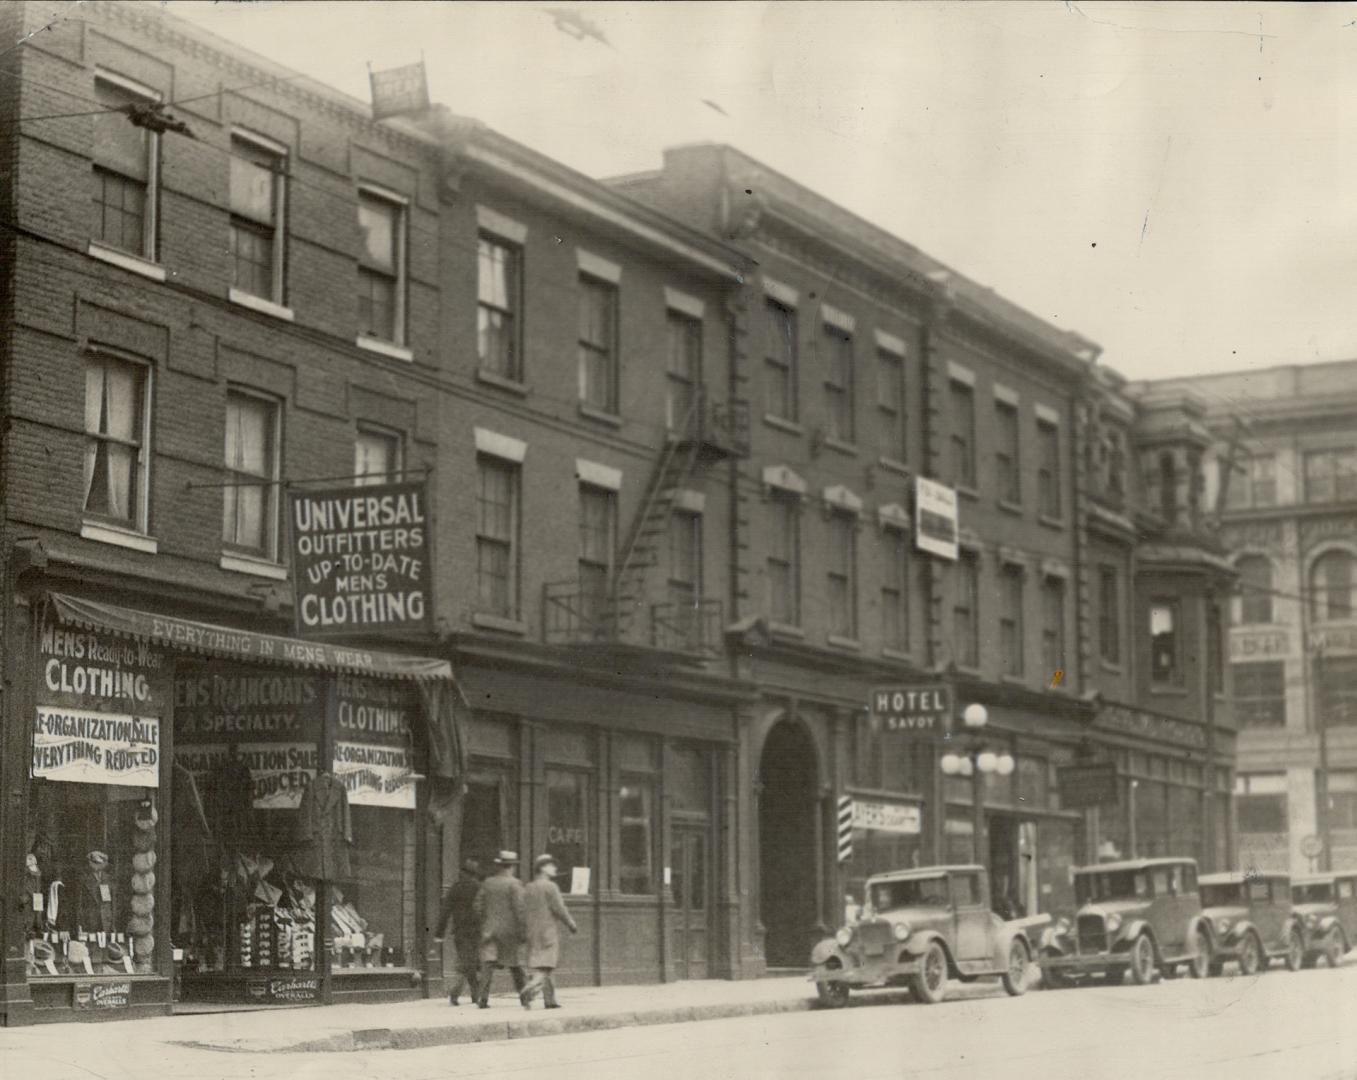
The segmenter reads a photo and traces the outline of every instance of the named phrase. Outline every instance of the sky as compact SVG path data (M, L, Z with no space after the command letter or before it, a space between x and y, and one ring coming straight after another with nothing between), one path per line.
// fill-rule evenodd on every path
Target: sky
M378 69L425 59L433 99L594 177L659 168L663 147L696 142L729 142L1034 312L1103 345L1103 362L1135 379L1357 358L1357 4L958 3L902 2L574 3L172 2L163 8L366 101L369 64ZM570 36L551 14L561 8L582 14L607 40Z

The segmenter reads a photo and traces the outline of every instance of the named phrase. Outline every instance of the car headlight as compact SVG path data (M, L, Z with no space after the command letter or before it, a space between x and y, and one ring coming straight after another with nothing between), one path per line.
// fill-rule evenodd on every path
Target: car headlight
M893 936L897 942L904 942L909 938L911 931L909 925L905 922L896 922L893 927Z
M1217 932L1222 935L1227 935L1231 928L1231 924L1228 918L1221 918L1217 920L1216 927Z
M1122 924L1122 916L1117 913L1112 913L1107 917L1106 924L1106 928L1108 932L1114 933L1118 931Z
M839 946L845 948L850 944L853 938L853 930L849 927L843 927L838 930L835 935L835 939Z
M1055 932L1060 935L1065 935L1069 933L1071 929L1071 924L1068 918L1061 916L1058 920L1055 926Z

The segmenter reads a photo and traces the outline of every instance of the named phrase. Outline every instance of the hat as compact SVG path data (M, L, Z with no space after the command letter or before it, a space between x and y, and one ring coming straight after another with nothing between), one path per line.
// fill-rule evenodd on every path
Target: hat
M50 943L44 940L35 939L31 943L32 954L35 962L42 963L55 959L55 949Z
M510 850L500 850L496 855L493 861L496 865L503 866L517 865L520 860L517 852Z
M547 854L541 854L533 861L533 869L534 873L541 871L543 868L549 866L553 868L553 872L550 876L555 876L554 871L557 865L557 861L554 856Z
M109 860L107 854L101 851L93 850L88 853L87 860L90 866L97 869L102 869L107 867Z
M109 941L105 947L105 957L108 962L121 962L125 955L123 947L116 941Z
M474 858L465 858L461 864L461 869L466 872L474 874L480 872L480 864L478 860Z

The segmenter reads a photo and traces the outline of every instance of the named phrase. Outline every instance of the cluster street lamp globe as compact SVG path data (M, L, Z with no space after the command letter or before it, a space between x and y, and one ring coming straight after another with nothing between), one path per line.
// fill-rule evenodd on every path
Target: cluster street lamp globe
M972 744L963 752L950 751L940 756L939 767L945 775L972 779L974 787L974 823L973 842L975 850L974 856L977 863L981 861L980 838L983 827L983 797L980 780L983 775L994 774L1003 777L1011 775L1015 768L1015 759L1009 752L997 752L984 746L978 739L988 722L988 711L982 703L972 703L963 710L961 718L964 728L973 738Z

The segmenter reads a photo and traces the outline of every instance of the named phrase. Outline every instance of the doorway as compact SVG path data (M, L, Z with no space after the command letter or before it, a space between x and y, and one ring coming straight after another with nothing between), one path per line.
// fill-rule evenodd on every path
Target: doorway
M474 858L481 862L483 869L488 870L490 862L501 849L515 846L512 839L516 832L509 795L508 777L498 769L473 772L469 777L462 805L459 853L460 860Z
M759 819L760 915L765 932L765 956L767 967L804 968L817 935L819 883L817 791L817 750L808 732L800 724L781 719L769 732L759 761Z
M989 816L987 823L988 841L988 866L991 877L991 906L997 913L1010 918L1036 914L1043 909L1040 868L1038 861L1038 833L1036 821L996 813Z
M703 979L708 977L710 965L711 935L710 917L711 913L711 867L706 825L676 825L673 830L671 845L672 871L671 890L675 903L673 929L676 972L680 979Z

